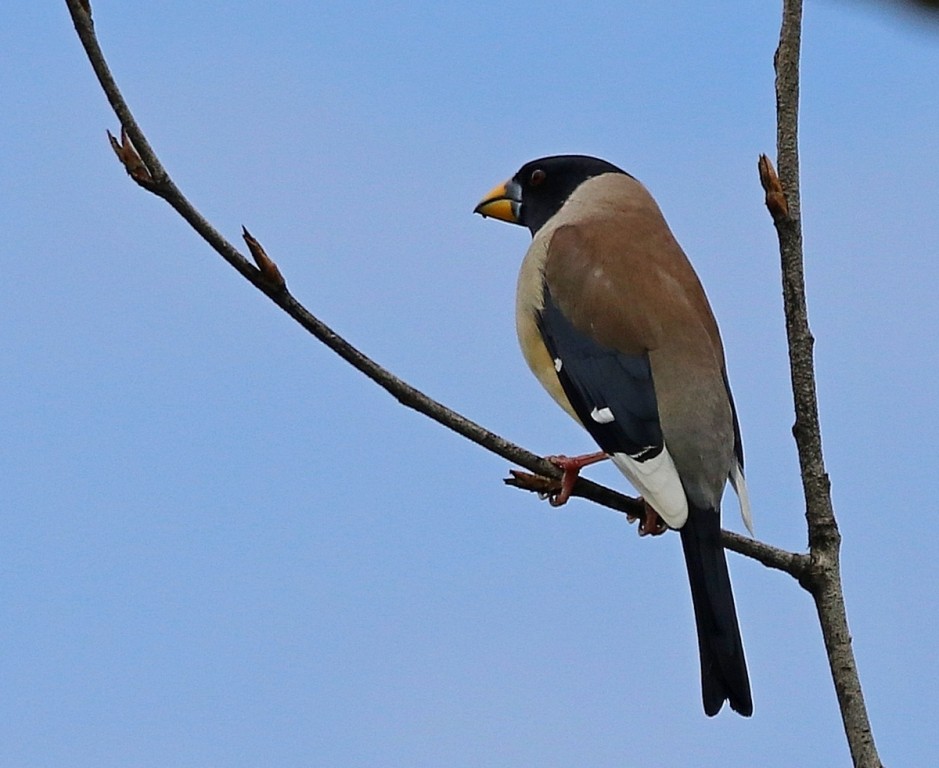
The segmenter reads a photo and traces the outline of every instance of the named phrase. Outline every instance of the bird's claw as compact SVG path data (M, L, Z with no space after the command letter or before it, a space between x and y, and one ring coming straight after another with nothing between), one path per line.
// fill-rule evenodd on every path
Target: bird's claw
M571 496L579 475L580 469L608 458L607 454L602 451L590 454L572 457L564 455L553 455L545 457L547 461L553 464L563 471L559 489L548 493L547 498L552 507L560 507L567 503Z
M658 536L664 534L669 528L656 511L643 499L644 508L644 512L642 516L627 514L627 522L632 523L639 519L638 533L640 537L651 536Z

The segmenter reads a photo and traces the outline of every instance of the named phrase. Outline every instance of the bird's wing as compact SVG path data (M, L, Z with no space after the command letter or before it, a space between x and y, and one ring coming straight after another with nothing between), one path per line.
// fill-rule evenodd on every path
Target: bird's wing
M681 527L687 516L687 502L680 477L664 442L647 343L650 332L647 322L631 323L632 311L625 312L620 300L628 300L628 293L619 297L604 253L593 248L578 226L564 225L553 233L547 251L542 306L537 319L539 331L550 356L565 394L583 426L670 526Z
M647 353L627 354L599 343L575 327L559 308L548 285L544 289L544 306L538 317L539 331L551 357L563 389L579 419L601 448L609 454L622 453L632 456L658 453L664 446L650 364Z
M749 533L753 536L754 532L752 513L748 490L744 474L744 458L741 434L736 408L726 371L723 372L724 383L733 418L734 446L734 462L730 472L729 479L738 498L741 517Z

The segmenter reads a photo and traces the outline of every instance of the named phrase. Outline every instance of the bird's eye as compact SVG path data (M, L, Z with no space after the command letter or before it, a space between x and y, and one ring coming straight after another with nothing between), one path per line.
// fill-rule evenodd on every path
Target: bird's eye
M544 181L546 177L546 173L541 169L537 169L532 172L529 180L529 184L534 187L540 185Z

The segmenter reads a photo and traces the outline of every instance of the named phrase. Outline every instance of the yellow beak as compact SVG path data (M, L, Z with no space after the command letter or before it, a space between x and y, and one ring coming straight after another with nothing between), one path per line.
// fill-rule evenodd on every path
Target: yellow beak
M519 223L518 215L521 202L518 198L517 183L510 181L495 186L480 202L474 209L474 213L478 213L485 217L490 217L511 223Z

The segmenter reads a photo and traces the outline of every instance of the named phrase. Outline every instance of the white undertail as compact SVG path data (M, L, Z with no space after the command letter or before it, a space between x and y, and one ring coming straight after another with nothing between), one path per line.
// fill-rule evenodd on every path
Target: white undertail
M684 525L688 516L688 506L685 492L671 456L664 446L662 451L653 458L639 461L624 453L614 453L611 458L615 465L630 481L643 498L672 529L679 529Z

